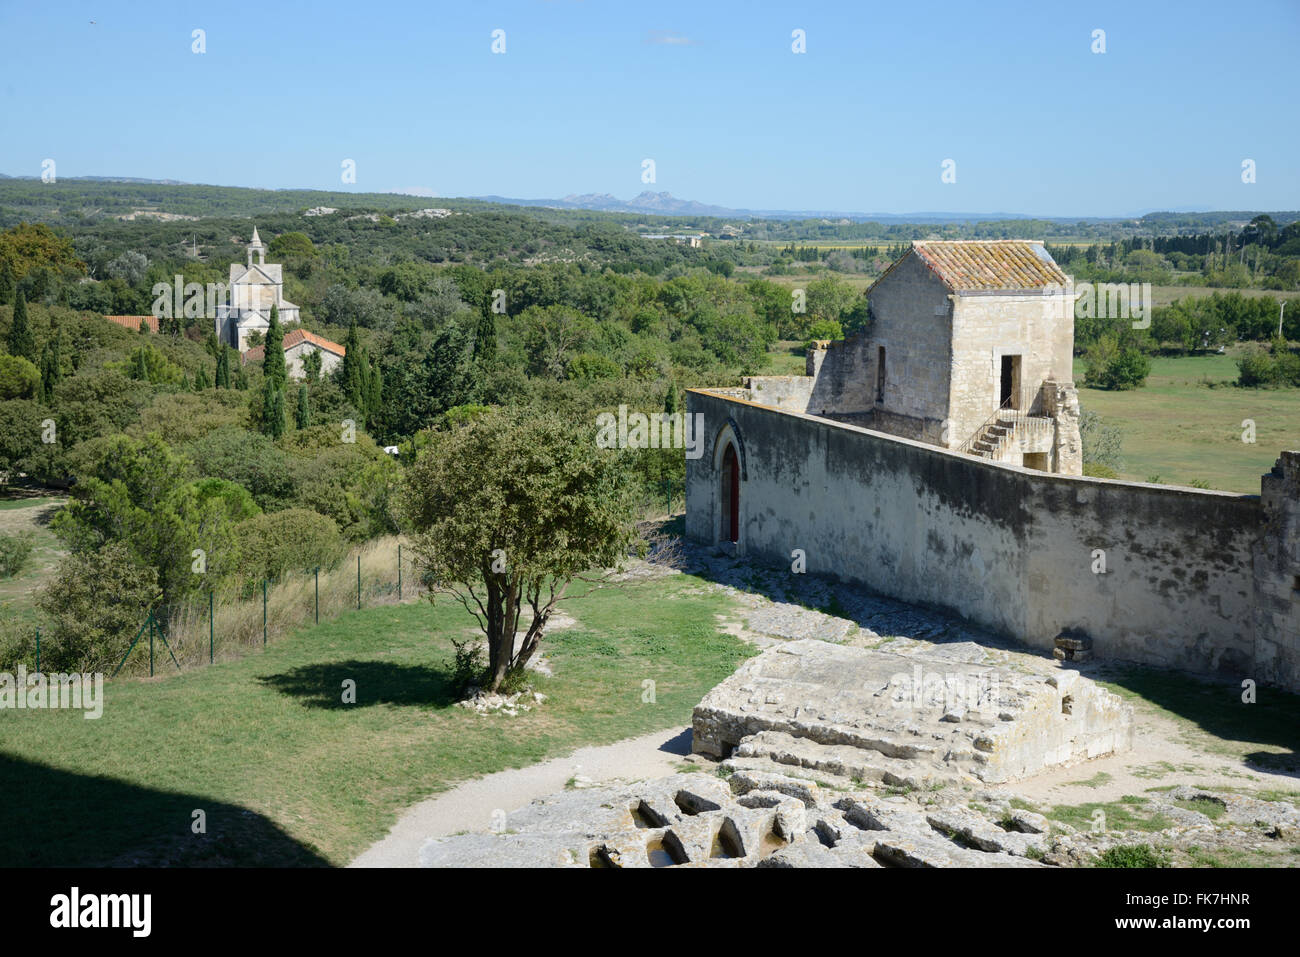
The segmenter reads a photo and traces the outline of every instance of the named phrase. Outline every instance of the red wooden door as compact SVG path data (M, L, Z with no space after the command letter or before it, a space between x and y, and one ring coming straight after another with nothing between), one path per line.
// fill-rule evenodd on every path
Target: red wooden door
M736 447L729 445L723 455L723 538L731 543L740 537L740 465L736 461Z

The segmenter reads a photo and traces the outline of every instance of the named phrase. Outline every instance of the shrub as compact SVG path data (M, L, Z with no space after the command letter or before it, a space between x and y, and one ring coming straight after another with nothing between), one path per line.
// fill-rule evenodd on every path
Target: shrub
M458 700L469 696L473 690L480 688L484 682L486 667L483 642L476 637L469 638L462 641L452 637L451 642L454 648L454 657L450 679L453 691Z
M29 531L13 535L6 535L0 534L0 579L12 578L19 574L26 563L34 546L33 535Z
M1258 387L1272 385L1275 372L1274 363L1272 357L1262 349L1252 348L1239 358L1237 362L1239 372L1238 384L1244 387Z
M1133 845L1118 845L1109 849L1098 857L1095 866L1102 868L1162 868L1170 866L1167 857L1147 844L1137 844Z
M115 541L98 550L70 554L61 561L56 577L38 592L37 605L47 622L42 631L42 668L51 671L109 672L116 666L146 618L148 611L159 594L156 571L134 561L126 545Z
M234 531L241 544L240 574L251 579L279 579L285 572L316 567L329 568L339 561L344 551L343 541L337 526L331 519L308 509L292 508L281 511L256 516L240 523Z
M1274 339L1269 353L1259 349L1252 349L1236 361L1239 370L1238 385L1245 387L1277 387L1300 386L1300 356L1291 352L1285 340Z
M1087 472L1088 465L1105 467L1115 472L1123 467L1121 456L1122 433L1118 428L1105 425L1100 415L1093 411L1085 410L1080 413L1079 425L1082 448L1082 458L1085 468L1085 474L1097 474Z
M1083 476L1112 479L1116 479L1120 476L1117 471L1109 466L1097 463L1084 463L1082 471Z

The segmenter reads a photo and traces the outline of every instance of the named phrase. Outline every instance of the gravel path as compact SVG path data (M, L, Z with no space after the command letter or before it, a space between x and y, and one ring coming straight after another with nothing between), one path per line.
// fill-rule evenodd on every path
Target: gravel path
M690 750L690 728L672 728L603 746L582 748L569 755L520 769L507 770L469 781L407 809L387 836L358 856L349 867L417 867L419 850L428 839L468 831L491 830L495 816L517 810L535 799L564 790L568 781L576 778L582 785L655 778L673 774Z

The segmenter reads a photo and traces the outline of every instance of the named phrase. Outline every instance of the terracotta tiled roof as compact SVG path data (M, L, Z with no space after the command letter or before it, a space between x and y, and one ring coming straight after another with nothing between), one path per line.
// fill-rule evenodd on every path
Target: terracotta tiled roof
M103 317L107 320L132 331L138 332L142 323L148 327L152 333L157 333L159 328L158 318L152 315L118 315Z
M914 241L912 250L906 255L915 255L938 276L941 281L954 292L971 291L1004 291L1038 289L1054 284L1065 285L1068 279L1044 248L1042 241L1020 240L1000 240L996 241L962 240L958 241Z
M284 335L282 346L285 351L304 342L310 343L325 351L331 352L341 357L345 355L346 351L345 347L323 337L301 329L292 329ZM260 361L265 357L265 346L256 346L243 353L241 358L243 362Z

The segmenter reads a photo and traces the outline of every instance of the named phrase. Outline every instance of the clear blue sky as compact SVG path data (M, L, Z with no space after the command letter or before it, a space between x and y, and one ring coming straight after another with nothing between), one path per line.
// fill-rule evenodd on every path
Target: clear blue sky
M647 188L732 207L903 212L930 210L1058 215L1123 215L1151 209L1295 209L1300 207L1300 4L1293 0L1233 2L830 2L810 4L698 1L524 0L506 3L374 2L28 2L0 1L0 173L39 176L42 159L55 158L59 176L122 175L244 186L384 190L417 187L445 196L499 195L534 198L603 191L627 198ZM356 187L340 184L342 160L357 161ZM642 159L656 160L657 183L641 183ZM791 53L791 31L806 30L807 53ZM956 160L957 183L939 181L944 159ZM506 30L506 54L491 53L491 32ZM1093 29L1106 30L1106 54L1091 53ZM195 28L206 30L206 54L190 52ZM1241 162L1257 163L1257 183L1241 183Z

